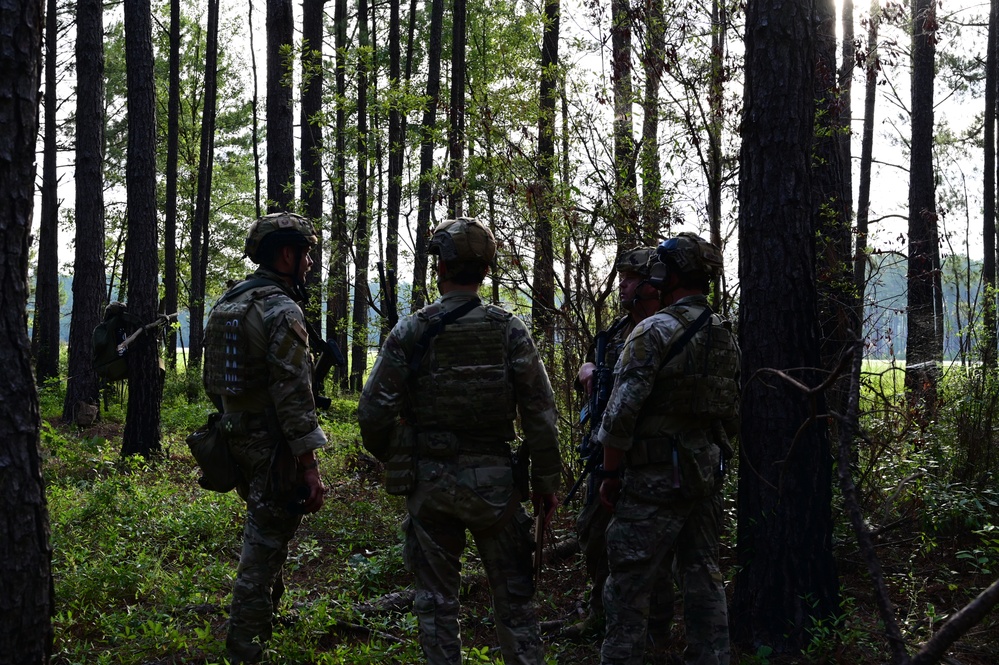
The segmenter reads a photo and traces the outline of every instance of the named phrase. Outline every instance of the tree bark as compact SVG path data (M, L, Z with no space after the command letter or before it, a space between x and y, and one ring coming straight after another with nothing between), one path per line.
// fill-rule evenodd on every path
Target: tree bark
M654 243L659 233L666 230L660 228L664 217L662 175L659 160L659 93L662 82L663 60L665 49L665 31L663 5L663 0L645 0L645 44L643 65L645 76L643 107L642 140L640 159L643 187L641 211L640 245Z
M28 249L34 197L35 141L38 128L39 98L44 7L42 0L1 0L0 5L0 70L9 74L0 78L0 124L4 129L4 143L0 155L0 281L6 305L0 309L0 360L5 370L0 387L0 501L4 515L0 527L0 661L30 665L49 663L52 652L54 595L51 567L50 531L39 450L40 419L38 401L30 361L30 345L26 326Z
M76 228L73 288L73 305L70 329L67 388L63 409L63 420L75 423L79 402L97 404L99 388L97 375L92 365L92 333L102 318L106 289L104 250L105 223L103 194L104 120L103 5L101 0L80 0L77 4L77 41L76 45L77 79L89 83L77 87L76 160L76 197L75 206Z
M554 326L555 308L553 227L555 214L554 177L557 166L555 154L555 125L558 72L558 40L560 28L560 0L546 0L544 27L542 41L540 71L538 151L537 167L538 171L538 183L532 195L537 219L535 230L534 246L535 254L532 289L532 325L534 338L546 363L550 366L554 358Z
M814 5L808 0L786 3L762 0L749 4L746 19L746 71L739 201L741 303L739 310L740 345L743 350L743 389L740 475L738 487L737 569L731 621L734 640L744 645L767 644L779 652L796 652L807 640L812 618L826 618L838 609L838 582L832 550L831 452L824 418L815 418L826 411L821 395L808 399L789 382L759 379L757 373L767 368L792 371L796 379L807 386L819 385L819 341L815 281L815 252L812 219L810 169L814 114Z
M158 305L158 228L156 202L156 137L154 63L151 32L151 6L149 0L133 0L124 6L127 72L128 134L126 174L128 229L126 251L129 274L128 285L128 309L145 324L156 320ZM139 454L147 458L160 454L160 410L162 398L163 380L155 331L149 331L128 348L129 390L126 420L122 444L122 457Z
M316 328L320 329L322 293L322 273L324 246L329 243L329 230L322 227L323 211L322 134L324 122L319 118L322 112L323 74L323 15L325 0L306 0L303 4L302 24L303 28L301 125L301 199L305 215L317 225L320 241L311 251L314 266L306 278L306 292L309 300L305 303L306 315Z
M195 401L202 391L200 370L204 351L204 322L208 257L210 252L209 241L210 235L211 197L217 105L219 0L208 0L208 26L205 57L204 101L201 117L201 130L199 146L198 179L194 214L191 226L191 269L189 304L190 322L187 382L188 400Z
M429 224L431 215L433 186L432 178L434 143L433 136L436 124L436 113L439 102L440 86L440 64L442 48L443 0L431 0L431 17L427 66L428 70L426 93L427 100L421 127L420 177L418 191L418 207L412 293L412 312L418 310L425 304L428 292L427 279L428 244L427 239L430 229Z
M178 203L178 184L180 93L179 71L180 65L180 0L170 0L169 72L167 120L167 145L165 185L164 254L164 272L163 277L165 313L173 313L178 311L179 298L177 276L177 240L176 236ZM177 363L177 345L178 337L175 329L171 327L166 330L166 351L167 363L171 368L176 369Z
M48 0L46 11L45 50L45 106L43 168L36 282L34 322L31 351L35 358L35 377L39 385L59 375L60 333L58 231L58 181L56 169L57 155L57 138L56 115L57 100L56 73L58 21L56 0Z
M357 72L357 136L357 176L358 180L357 199L357 219L354 237L355 260L354 295L352 314L352 354L350 372L350 389L360 393L367 366L368 338L368 306L369 300L368 277L370 237L369 224L370 208L368 196L368 127L367 123L368 65L368 30L367 25L368 5L366 0L358 0L358 17L359 49Z
M404 114L397 102L390 105L388 133L389 148L385 262L386 279L380 284L380 293L383 315L383 332L388 333L398 320L398 303L396 285L398 270L399 226L401 208L405 142L404 127ZM404 88L401 79L401 33L400 0L390 0L389 39L389 90L398 98L408 85ZM410 16L411 23L415 17Z
M983 224L983 250L982 277L984 294L983 301L983 324L984 330L979 349L983 363L988 367L997 367L996 296L996 107L999 90L999 17L999 0L991 0L988 26L987 41L984 122Z
M449 118L448 130L450 161L449 167L448 216L452 218L463 216L463 198L465 193L464 178L465 105L466 73L466 31L467 9L465 0L452 0L451 79Z
M933 90L936 19L934 0L914 0L913 9L910 165L908 228L909 253L907 275L908 301L906 351L906 388L910 395L932 408L935 390L934 371L920 371L918 366L923 363L940 360L942 356L942 341L938 335L938 318L942 313L935 311L935 273L939 270L938 236L933 169Z
M266 104L267 126L267 182L268 212L278 212L292 209L295 179L294 170L294 147L291 57L289 52L282 51L292 49L294 21L291 0L267 0L266 31L267 35L267 97Z
M335 138L336 148L335 178L333 184L334 199L332 233L333 241L330 248L330 263L328 281L327 323L327 337L335 339L340 349L347 349L348 300L347 261L349 244L346 215L346 73L347 27L347 0L335 0L334 16L336 56L336 87L337 93ZM347 388L349 376L344 368L336 368L336 375L340 386Z
M615 178L614 189L613 224L616 234L619 252L637 246L642 242L638 227L637 192L635 166L635 143L633 133L633 119L632 106L634 99L632 76L632 21L629 0L611 0L612 76L615 115L614 126L614 162Z

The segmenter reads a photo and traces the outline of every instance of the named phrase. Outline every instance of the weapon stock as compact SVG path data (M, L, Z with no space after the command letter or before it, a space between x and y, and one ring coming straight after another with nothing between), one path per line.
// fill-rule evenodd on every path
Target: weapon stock
M323 396L321 392L327 375L334 365L342 367L346 366L346 362L340 350L336 344L324 339L312 323L307 320L306 327L309 337L310 348L319 351L319 358L314 369L312 389L316 406L320 408L329 408L331 401L329 397Z

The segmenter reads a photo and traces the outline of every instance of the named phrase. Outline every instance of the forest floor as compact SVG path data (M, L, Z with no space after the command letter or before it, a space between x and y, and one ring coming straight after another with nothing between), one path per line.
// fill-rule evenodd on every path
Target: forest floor
M221 663L230 590L239 553L243 505L234 493L219 495L201 491L194 482L198 472L182 439L203 417L204 406L164 414L164 458L140 472L125 472L116 454L122 426L111 418L80 432L48 417L41 440L53 537L56 602L54 664L112 663L152 665ZM325 508L304 520L291 546L284 577L288 589L265 663L421 663L412 608L413 576L402 568L400 528L405 505L381 489L379 466L357 444L356 424L348 424L355 404L345 399L323 425L333 443L320 459L324 480L329 488ZM927 532L925 515L940 514L936 507L915 503L880 531L877 550L910 654L950 616L992 583L999 568L999 537L983 537L983 530L960 523L961 515L996 509L954 491L951 526L935 521L933 533ZM842 615L812 628L812 640L801 654L776 654L764 647L746 649L734 644L732 665L858 664L891 662L868 575L844 516L838 513L834 545L842 596ZM571 642L561 630L584 616L587 585L581 554L547 557L536 596L548 663L599 664L599 638ZM500 663L486 578L470 541L464 559L461 620L467 663ZM999 664L999 617L993 612L954 644L943 663L965 665ZM682 664L683 636L682 599L678 596L668 641L648 646L645 663L656 665ZM731 594L734 565L734 505L729 497L721 553L722 570ZM553 544L572 540L578 504L558 510L552 526ZM734 496L734 483L728 483L727 496Z

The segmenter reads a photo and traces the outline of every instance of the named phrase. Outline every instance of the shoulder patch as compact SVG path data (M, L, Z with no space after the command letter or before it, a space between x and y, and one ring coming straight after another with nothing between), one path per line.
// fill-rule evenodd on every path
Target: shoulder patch
M630 333L629 337L638 337L648 332L651 328L651 327L646 319L636 324L634 330Z
M303 324L296 318L289 317L289 324L292 331L294 331L304 344L308 345L308 334Z

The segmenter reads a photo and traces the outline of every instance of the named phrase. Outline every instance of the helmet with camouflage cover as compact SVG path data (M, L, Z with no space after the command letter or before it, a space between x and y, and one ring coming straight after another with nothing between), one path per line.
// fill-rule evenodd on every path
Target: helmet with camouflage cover
M723 258L720 250L715 246L694 233L684 232L674 237L662 241L650 257L648 263L650 283L657 288L663 288L671 272L688 273L700 273L709 278L719 275L723 267Z
M644 277L648 277L649 273L649 259L655 252L657 248L651 247L638 247L624 252L620 255L615 264L615 269L619 272L631 272L636 273Z
M277 247L292 245L307 247L317 244L318 240L313 224L307 219L297 214L286 212L279 212L265 215L254 222L249 229L244 246L244 254L254 262L259 264L261 260L261 248L266 246Z
M428 253L437 255L445 262L459 261L464 262L480 262L487 265L492 265L496 255L496 241L491 231L481 222L473 218L462 217L442 222L433 230L428 248Z

